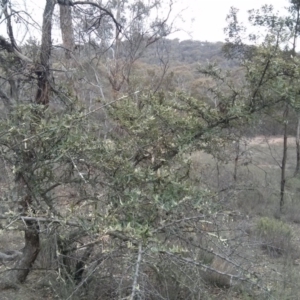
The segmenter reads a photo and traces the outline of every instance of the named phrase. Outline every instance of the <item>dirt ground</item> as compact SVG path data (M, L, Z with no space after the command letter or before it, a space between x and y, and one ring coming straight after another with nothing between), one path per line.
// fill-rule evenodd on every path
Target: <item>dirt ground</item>
M249 139L249 145L268 145L266 144L274 145L278 145L283 144L283 137L281 136L275 136L269 137L261 136L257 136L257 137ZM295 145L295 137L288 137L288 145Z

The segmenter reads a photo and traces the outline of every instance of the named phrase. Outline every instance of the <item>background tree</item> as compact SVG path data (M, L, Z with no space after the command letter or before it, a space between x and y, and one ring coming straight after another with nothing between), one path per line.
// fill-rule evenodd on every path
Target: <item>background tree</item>
M75 47L74 31L73 27L72 18L72 11L69 2L67 2L67 5L62 5L61 3L59 7L60 11L60 25L63 44L63 45L65 52L65 56L66 60L71 58L71 54L73 51Z
M290 15L287 17L278 17L273 10L272 6L265 6L260 10L250 12L249 20L253 26L262 27L268 30L263 41L255 48L250 48L243 44L242 37L244 30L237 22L236 11L233 10L231 15L232 21L228 27L229 37L233 42L230 56L234 57L238 52L241 57L242 62L249 71L248 75L250 84L258 80L269 86L267 92L257 89L253 89L253 100L258 96L260 102L267 102L270 96L285 101L284 112L282 117L283 127L283 153L281 167L280 202L280 210L282 211L284 204L286 177L287 146L289 115L290 107L293 107L297 98L298 72L298 61L296 53L296 43L298 35L299 17L298 6L293 2L289 9ZM260 64L263 58L267 63L262 64L263 69L260 69L261 77L255 77L253 66L253 62ZM249 39L257 43L261 36L250 35ZM250 63L249 58L252 60Z

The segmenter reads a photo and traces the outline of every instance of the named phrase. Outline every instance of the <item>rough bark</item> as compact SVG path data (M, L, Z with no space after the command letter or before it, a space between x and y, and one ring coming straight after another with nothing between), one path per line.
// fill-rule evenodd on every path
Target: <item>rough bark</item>
M29 220L24 220L25 226L26 226L25 233L25 247L23 248L22 255L18 255L20 259L15 263L13 267L0 282L0 290L3 289L14 288L18 286L18 284L23 283L26 279L39 252L40 247L39 234L39 229L38 222ZM26 215L30 206L31 206L32 200L28 186L24 185L23 175L19 174L17 176L21 178L17 181L18 187L23 189L27 195L23 198L21 202L19 203L22 209L21 215Z
M34 220L27 220L23 219L24 223L26 227L25 232L25 246L23 250L23 254L13 267L0 282L0 289L10 288L15 287L19 284L25 281L39 252L40 245L39 236L39 229L38 222ZM38 87L35 100L36 104L48 105L49 101L50 86L49 82L51 46L51 40L52 18L55 4L55 0L47 0L43 17L42 38L40 62L35 71L37 75ZM19 155L20 172L17 172L15 182L18 190L21 210L20 212L21 216L27 216L29 210L33 211L32 205L33 203L33 196L29 178L32 167L34 164L34 156L30 155L30 152L26 151ZM11 42L12 51L13 53L16 48L12 42ZM32 127L32 134L34 134L34 127ZM14 40L12 36L10 40Z
M284 117L284 129L283 150L283 154L281 170L281 181L280 202L280 211L282 212L284 204L285 183L286 183L285 173L287 156L287 136L288 122L289 104L287 103L286 102L286 106L283 117ZM298 4L297 3L296 10L297 16L296 18L294 35L293 46L291 51L292 55L291 57L295 57L296 55L296 43L299 32L299 28L298 30L300 19L300 5ZM293 83L293 79L292 77L290 82L291 84ZM298 151L299 149L297 147L297 155L298 155ZM297 158L297 164L298 162L298 157Z
M38 77L38 87L35 100L36 104L49 105L49 99L51 87L49 82L50 68L49 64L50 64L51 49L52 43L51 39L52 21L52 17L54 9L55 4L55 0L47 0L46 5L43 16L42 37L41 52L40 59L40 63L36 69L36 73Z
M25 281L39 252L39 229L37 223L33 221L27 222L26 223L27 228L25 231L25 246L23 250L23 254L19 260L17 261L12 270L11 270L6 278L6 280L0 283L0 286L2 289L9 288L16 286L21 283Z
M66 60L71 58L71 54L74 49L75 45L74 38L74 33L72 19L72 14L71 7L68 5L60 5L60 26L62 37L63 45L65 52L65 56Z

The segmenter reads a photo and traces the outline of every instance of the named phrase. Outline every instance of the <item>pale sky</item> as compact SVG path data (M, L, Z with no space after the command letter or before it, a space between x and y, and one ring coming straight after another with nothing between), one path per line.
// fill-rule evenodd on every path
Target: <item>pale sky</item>
M288 0L179 0L180 4L176 5L176 10L180 7L187 9L182 14L184 17L185 23L180 25L186 30L191 32L191 35L194 40L209 41L223 41L225 37L223 30L227 24L225 20L231 6L238 8L240 10L238 16L240 21L247 22L247 11L251 9L257 9L266 4L272 4L275 10L281 11L290 4ZM177 33L173 36L183 39L189 39L189 35L183 32ZM191 19L195 19L193 23L191 23Z
M234 6L240 10L239 15L239 19L245 23L247 22L247 10L260 8L263 4L272 4L276 10L283 11L285 6L289 5L289 0L174 0L177 2L174 8L174 14L180 13L184 22L177 19L176 27L184 30L174 34L169 38L179 38L180 40L189 39L214 42L219 41L224 41L225 37L223 30L226 25L226 15L229 13L230 7ZM33 19L37 20L41 20L45 4L45 0L13 0L13 3L18 3L19 9L23 9L30 14ZM0 23L0 33L4 32L3 24ZM20 35L18 38L23 39ZM18 33L22 35L22 31ZM30 36L26 36L26 39Z

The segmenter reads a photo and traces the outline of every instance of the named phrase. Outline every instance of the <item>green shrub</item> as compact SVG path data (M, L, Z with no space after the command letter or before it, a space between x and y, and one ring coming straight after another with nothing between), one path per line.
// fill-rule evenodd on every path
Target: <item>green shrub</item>
M256 230L262 242L262 248L266 249L271 256L276 256L288 253L291 248L292 231L290 227L282 221L266 217L262 217L258 222L256 226Z

